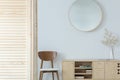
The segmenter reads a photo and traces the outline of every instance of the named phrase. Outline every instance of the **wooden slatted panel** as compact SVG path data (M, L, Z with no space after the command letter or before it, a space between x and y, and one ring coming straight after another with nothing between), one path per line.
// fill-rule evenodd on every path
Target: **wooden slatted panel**
M27 39L28 25L29 27L28 19L29 15L28 14L29 9L28 6L28 1L30 0L0 0L0 80L29 80L28 77L29 77L28 70L29 59L28 58L29 54L27 52L27 46L28 44Z

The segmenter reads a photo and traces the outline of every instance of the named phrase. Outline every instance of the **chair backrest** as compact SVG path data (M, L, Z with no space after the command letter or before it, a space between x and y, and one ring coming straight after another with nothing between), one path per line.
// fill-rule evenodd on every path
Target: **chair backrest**
M57 52L55 51L40 51L39 50L38 55L41 60L41 69L43 65L43 61L51 61L51 66L53 69L53 61L57 55Z
M57 55L57 52L55 51L39 51L38 54L39 58L44 61L50 61L54 59Z

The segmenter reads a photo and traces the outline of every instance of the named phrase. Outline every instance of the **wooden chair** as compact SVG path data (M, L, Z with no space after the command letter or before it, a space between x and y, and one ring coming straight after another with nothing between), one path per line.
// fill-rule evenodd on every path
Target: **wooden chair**
M53 63L53 61L57 55L57 52L55 51L40 51L39 50L38 55L41 60L40 74L39 79L40 80L42 80L43 76L43 73L52 73L52 76L53 80L54 80L54 73L56 73L57 77L58 80L59 80L58 69L54 68ZM45 68L44 70L43 65L44 60L45 61L50 61L51 63L51 68L46 68L48 69Z

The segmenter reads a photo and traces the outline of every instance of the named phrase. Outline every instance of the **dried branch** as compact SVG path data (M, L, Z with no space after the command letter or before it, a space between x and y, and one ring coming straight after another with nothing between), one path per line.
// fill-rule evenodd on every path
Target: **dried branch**
M102 41L103 44L107 46L113 47L114 46L118 43L118 37L111 32L106 29L105 28L104 39Z

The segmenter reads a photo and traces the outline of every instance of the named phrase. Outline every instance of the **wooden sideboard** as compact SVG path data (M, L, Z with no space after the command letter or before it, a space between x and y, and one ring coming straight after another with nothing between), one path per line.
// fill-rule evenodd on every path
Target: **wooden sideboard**
M120 60L64 60L62 63L62 70L63 76L63 80L120 80Z

